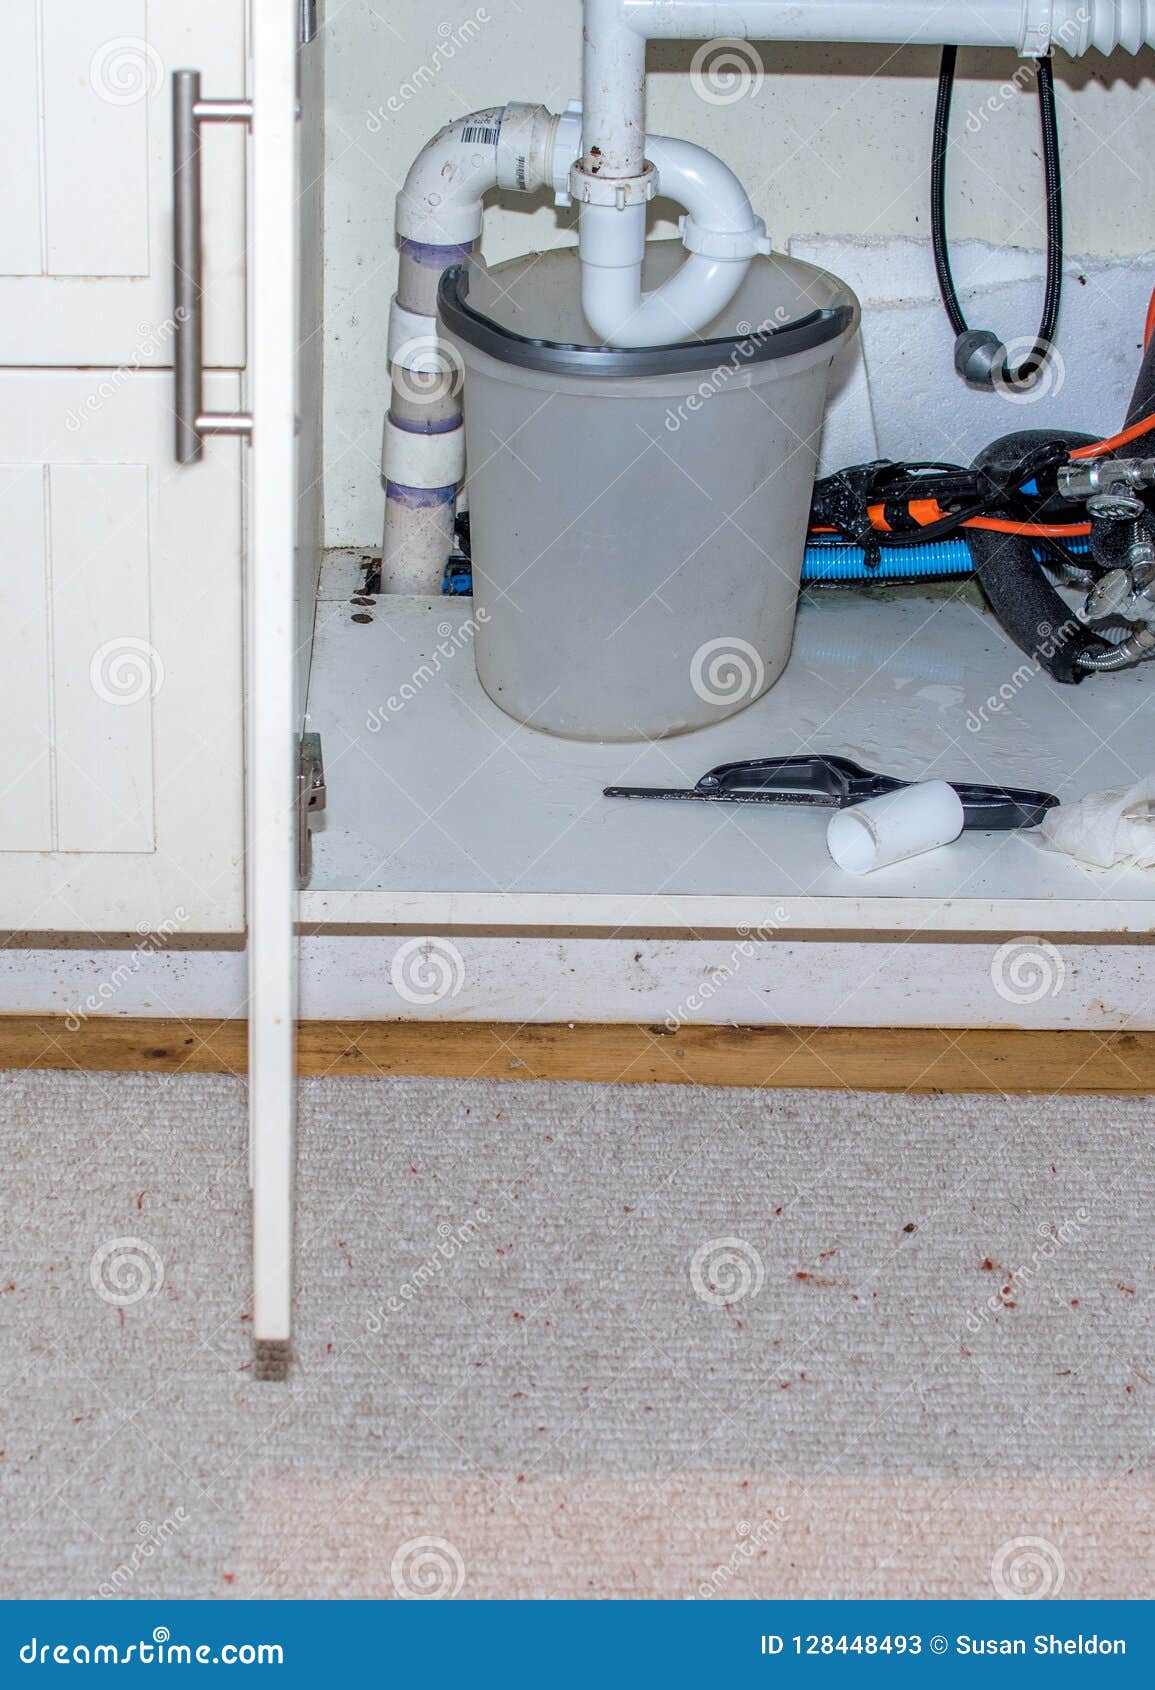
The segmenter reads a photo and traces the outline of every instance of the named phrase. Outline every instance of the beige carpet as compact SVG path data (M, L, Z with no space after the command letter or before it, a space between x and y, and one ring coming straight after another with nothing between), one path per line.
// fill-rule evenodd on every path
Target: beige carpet
M809 1596L1137 1596L1152 1589L1152 1436L1155 1420L1152 1110L1149 1101L973 1099L424 1080L324 1080L302 1084L297 1363L288 1388L251 1382L242 1085L229 1079L0 1074L6 1220L0 1286L4 1354L0 1472L7 1594L21 1596Z

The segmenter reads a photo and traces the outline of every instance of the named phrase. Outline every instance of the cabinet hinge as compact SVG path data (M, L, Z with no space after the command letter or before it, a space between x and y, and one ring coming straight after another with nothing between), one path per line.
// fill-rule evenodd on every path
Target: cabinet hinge
M319 733L309 732L302 735L299 744L297 788L298 876L301 887L308 886L312 865L311 818L326 808L326 790L321 741Z

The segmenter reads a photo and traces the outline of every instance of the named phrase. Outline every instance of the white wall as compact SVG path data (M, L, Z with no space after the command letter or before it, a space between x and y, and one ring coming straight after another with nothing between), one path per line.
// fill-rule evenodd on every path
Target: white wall
M385 338L388 302L395 284L394 197L415 152L442 123L462 112L514 98L539 101L556 110L580 94L580 0L327 0L326 330L326 530L329 545L378 545L384 497L379 478L380 430L387 389ZM653 43L649 50L649 128L708 144L738 171L779 247L801 235L926 236L927 172L937 53L914 49L757 46L739 98L728 104L705 98L688 72L700 43ZM1127 254L1155 249L1155 54L1056 60L1066 191L1067 249L1076 254ZM1037 100L1009 82L1019 64L1012 53L966 53L956 94L949 217L952 233L1036 248L1043 238ZM571 239L572 218L545 201L507 200L487 214L485 250L494 260ZM955 381L948 366L942 372L944 399ZM999 329L1028 334L1033 322Z

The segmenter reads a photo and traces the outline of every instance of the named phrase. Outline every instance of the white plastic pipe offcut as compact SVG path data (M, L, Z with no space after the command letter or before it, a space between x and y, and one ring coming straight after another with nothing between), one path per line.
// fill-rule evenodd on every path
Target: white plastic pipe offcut
M920 782L834 813L827 827L827 846L836 866L851 874L864 874L948 844L959 837L965 820L962 803L953 787L943 780Z

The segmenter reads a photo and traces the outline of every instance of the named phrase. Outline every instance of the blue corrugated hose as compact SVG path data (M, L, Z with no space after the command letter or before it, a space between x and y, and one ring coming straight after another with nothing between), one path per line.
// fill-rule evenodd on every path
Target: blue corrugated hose
M808 544L804 556L802 579L805 583L865 580L915 580L939 576L966 575L973 572L973 562L969 548L964 540L950 539L911 547L881 547L879 566L873 570L866 569L864 548L842 543ZM1077 538L1065 542L1065 549L1075 554L1089 552L1089 541ZM1053 555L1039 546L1034 554L1039 562L1045 561Z
M913 581L949 576L963 576L974 572L971 554L965 540L950 539L909 547L880 547L880 563L876 569L866 569L864 548L840 542L809 544L805 550L801 578L804 583L867 581ZM467 563L457 558L447 568L442 590L447 594L471 593L472 583ZM1065 541L1065 549L1076 555L1088 553L1090 545L1086 539L1077 538ZM1038 561L1045 561L1052 555L1044 547L1035 549Z
M802 582L832 582L862 580L915 580L927 577L970 574L973 570L973 561L966 542L950 539L911 547L881 547L878 568L866 569L864 548L849 544L835 543L812 543L806 547L802 570Z

